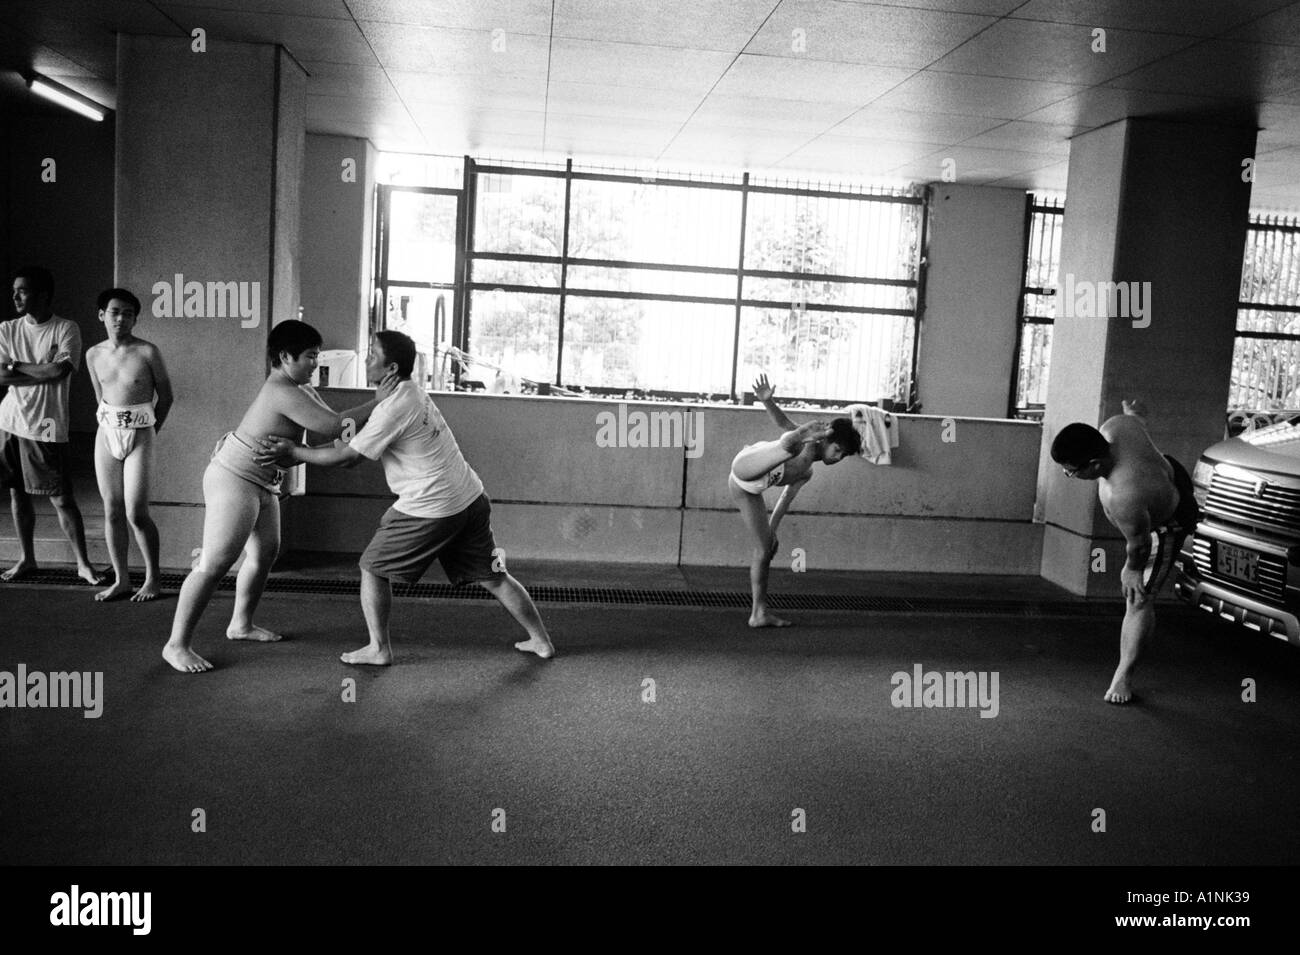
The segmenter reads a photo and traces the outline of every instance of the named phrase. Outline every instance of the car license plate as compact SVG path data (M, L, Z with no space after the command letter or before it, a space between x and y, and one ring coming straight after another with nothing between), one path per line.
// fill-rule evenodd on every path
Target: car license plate
M1259 553L1223 543L1217 543L1216 548L1216 563L1218 574L1251 583L1258 583L1258 573Z

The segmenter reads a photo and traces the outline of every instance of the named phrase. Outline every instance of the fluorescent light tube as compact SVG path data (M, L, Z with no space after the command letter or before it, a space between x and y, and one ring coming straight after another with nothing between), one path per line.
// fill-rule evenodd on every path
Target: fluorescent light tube
M80 94L39 75L34 75L29 81L29 86L34 93L98 122L105 118L107 110Z

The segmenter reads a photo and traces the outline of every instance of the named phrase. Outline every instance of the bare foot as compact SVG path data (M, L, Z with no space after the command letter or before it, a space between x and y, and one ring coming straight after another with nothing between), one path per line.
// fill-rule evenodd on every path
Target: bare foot
M238 631L231 628L226 631L227 640L244 640L258 642L277 642L283 639L282 635L254 625L249 631Z
M91 565L84 565L78 567L78 576L89 584L96 586L103 584L107 578L107 574L103 574L97 571Z
M358 650L341 654L340 659L344 663L356 665L367 665L386 666L391 664L392 660L391 650L387 648L377 648L371 644Z
M765 610L752 613L749 622L749 627L754 628L773 627L777 628L793 626L792 622L775 616Z
M97 601L108 601L124 595L130 592L131 588L129 580L125 582L118 580L110 587L96 594L94 599Z
M181 672L196 673L207 671L214 667L211 663L187 648L175 646L169 643L162 650L162 656L172 667Z
M1127 676L1116 676L1103 698L1107 702L1118 704L1128 704L1132 698L1131 688Z
M160 588L156 581L146 580L140 588L138 588L131 598L132 602L141 602L153 600L160 596Z
M0 579L6 582L16 580L29 573L37 570L37 565L34 561L20 560L14 566L0 575Z
M534 637L526 641L514 643L514 648L522 652L533 653L543 659L551 659L555 654L555 647L547 640Z

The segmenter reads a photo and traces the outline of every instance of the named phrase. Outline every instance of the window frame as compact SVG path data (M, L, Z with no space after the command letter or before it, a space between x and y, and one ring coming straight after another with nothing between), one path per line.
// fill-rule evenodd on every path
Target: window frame
M910 406L916 393L917 348L924 305L925 246L929 222L928 188L868 187L858 190L751 181L748 171L736 177L655 175L575 169L571 158L563 166L477 160L464 156L462 188L379 184L374 293L371 312L371 332L382 328L390 289L401 287L451 289L455 297L450 344L473 355L473 293L496 291L559 296L556 362L551 387L552 393L567 393L563 377L566 302L570 296L730 306L733 310L733 334L729 392L702 395L710 400L737 401L742 391L738 386L743 308L792 308L793 302L744 297L745 279L814 280L879 287L901 287L913 291L910 309L828 303L799 303L800 309L820 312L903 317L911 319L910 361L904 402ZM735 266L684 265L647 261L569 256L573 182L585 180L739 192L740 210ZM767 194L902 204L916 207L918 237L909 268L911 279L745 268L745 247L750 195ZM560 256L475 251L475 225L480 177L486 175L528 176L559 179L564 181L563 235ZM458 202L455 281L451 283L422 283L388 277L391 236L391 200L395 190L457 196ZM735 295L707 296L570 287L570 267L608 268L732 276L735 280ZM475 281L475 262L535 262L559 266L560 278L557 286L547 286ZM630 391L656 397L701 397L700 393L601 385L583 385L590 394L622 394ZM796 399L805 404L835 406L844 400L828 395ZM454 381L459 386L463 369L453 361Z

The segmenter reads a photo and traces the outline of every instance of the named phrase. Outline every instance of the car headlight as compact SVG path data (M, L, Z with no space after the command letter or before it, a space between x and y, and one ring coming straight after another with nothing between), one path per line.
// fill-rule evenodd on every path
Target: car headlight
M1195 466L1192 475L1192 480L1194 484L1209 488L1214 471L1214 463L1201 457Z

